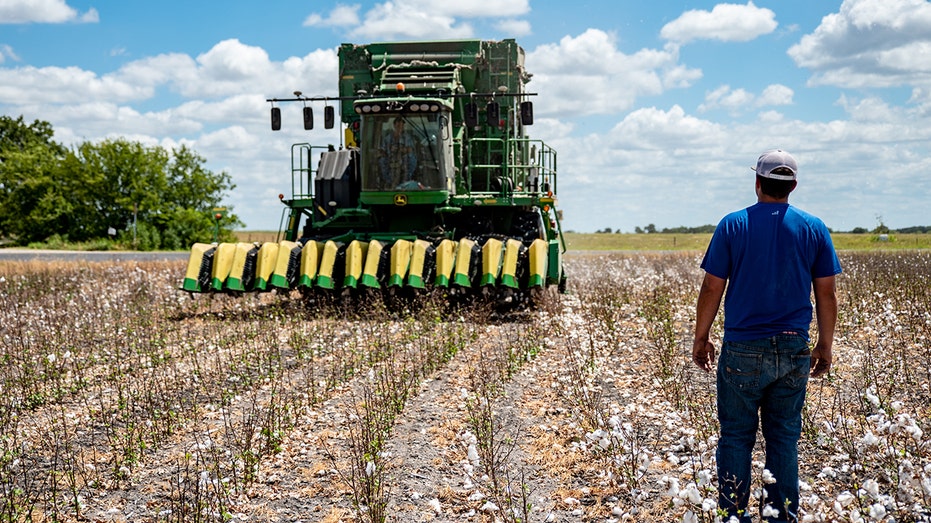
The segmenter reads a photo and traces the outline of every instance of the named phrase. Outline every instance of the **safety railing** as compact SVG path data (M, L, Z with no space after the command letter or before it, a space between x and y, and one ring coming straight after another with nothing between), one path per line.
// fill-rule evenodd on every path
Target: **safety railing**
M472 138L469 144L469 166L467 186L472 192L493 192L496 178L506 178L511 187L500 186L497 191L517 196L545 194L549 192L557 193L557 152L541 140L525 138ZM476 186L486 190L475 190Z

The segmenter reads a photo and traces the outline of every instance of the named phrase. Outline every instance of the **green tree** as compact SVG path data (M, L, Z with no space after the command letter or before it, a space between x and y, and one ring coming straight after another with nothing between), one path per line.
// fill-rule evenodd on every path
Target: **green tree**
M54 133L49 123L37 120L27 125L22 116L16 119L6 116L0 116L0 237L13 237L29 241L42 236L47 230L55 228L67 220L68 204L67 192L55 188L58 164L67 151L63 146L52 140Z
M208 241L213 238L216 226L211 209L220 205L224 194L234 187L227 172L214 173L204 167L206 160L188 147L182 146L173 151L123 139L107 140L97 143L84 142L70 151L52 140L52 125L39 121L27 126L22 117L15 119L0 116L0 235L24 244L56 236L68 241L84 241L107 237L109 228L120 230L120 241L140 249L183 249L198 241ZM243 225L234 214L227 213L221 232L221 240L233 240L231 228Z
M223 172L216 174L204 168L206 160L184 145L172 153L160 147L148 147L138 143L120 139L106 141L95 144L85 143L79 147L80 162L95 175L95 183L99 184L98 199L92 207L98 210L94 228L100 232L112 227L122 231L121 238L144 250L160 248L175 249L187 248L193 242L211 240L215 227L211 209L219 205L225 192L234 188L229 175ZM231 239L230 227L242 225L235 215L230 215L224 222L223 239Z

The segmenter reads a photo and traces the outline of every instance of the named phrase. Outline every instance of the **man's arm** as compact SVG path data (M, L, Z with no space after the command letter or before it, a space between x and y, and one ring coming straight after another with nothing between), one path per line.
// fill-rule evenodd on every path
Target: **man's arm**
M827 373L833 362L832 348L838 308L836 295L835 276L826 277L813 279L813 284L818 334L818 339L811 356L811 377L818 377Z
M714 346L710 341L710 331L721 301L728 280L717 277L706 272L700 291L697 304L695 334L692 352L692 360L700 369L710 372L715 354Z

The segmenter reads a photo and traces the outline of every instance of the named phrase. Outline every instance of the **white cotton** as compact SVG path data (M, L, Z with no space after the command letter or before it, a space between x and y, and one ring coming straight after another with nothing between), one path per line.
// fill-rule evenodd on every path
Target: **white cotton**
M868 447L876 446L879 442L879 438L875 436L872 432L868 431L861 439L862 444Z
M438 515L442 513L441 504L438 498L432 498L428 503L429 507Z
M873 479L868 479L863 482L862 487L868 494L874 498L879 497L879 485L877 481Z
M764 484L772 484L776 482L776 478L773 475L768 469L764 469L762 473L762 480Z
M836 500L840 505L842 507L846 507L850 505L856 498L849 491L845 491L837 495Z
M878 503L877 503L870 506L869 510L869 514L871 518L876 519L880 519L884 518L886 514L886 510L884 506Z

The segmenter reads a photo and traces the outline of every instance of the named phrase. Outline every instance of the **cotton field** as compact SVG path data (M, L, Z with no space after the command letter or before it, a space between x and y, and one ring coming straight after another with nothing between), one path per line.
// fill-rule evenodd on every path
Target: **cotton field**
M694 307L702 275L697 253L617 253L571 253L567 256L568 294L549 296L538 309L501 315L483 304L453 309L440 296L417 303L308 303L298 295L190 296L178 290L184 269L182 262L82 263L0 262L0 521L237 521L718 522L714 450L717 436L713 377L693 367L690 357ZM841 252L844 273L838 277L839 317L831 376L810 382L800 449L802 522L931 522L931 252ZM778 511L758 496L768 478L759 446L755 464L756 514Z

